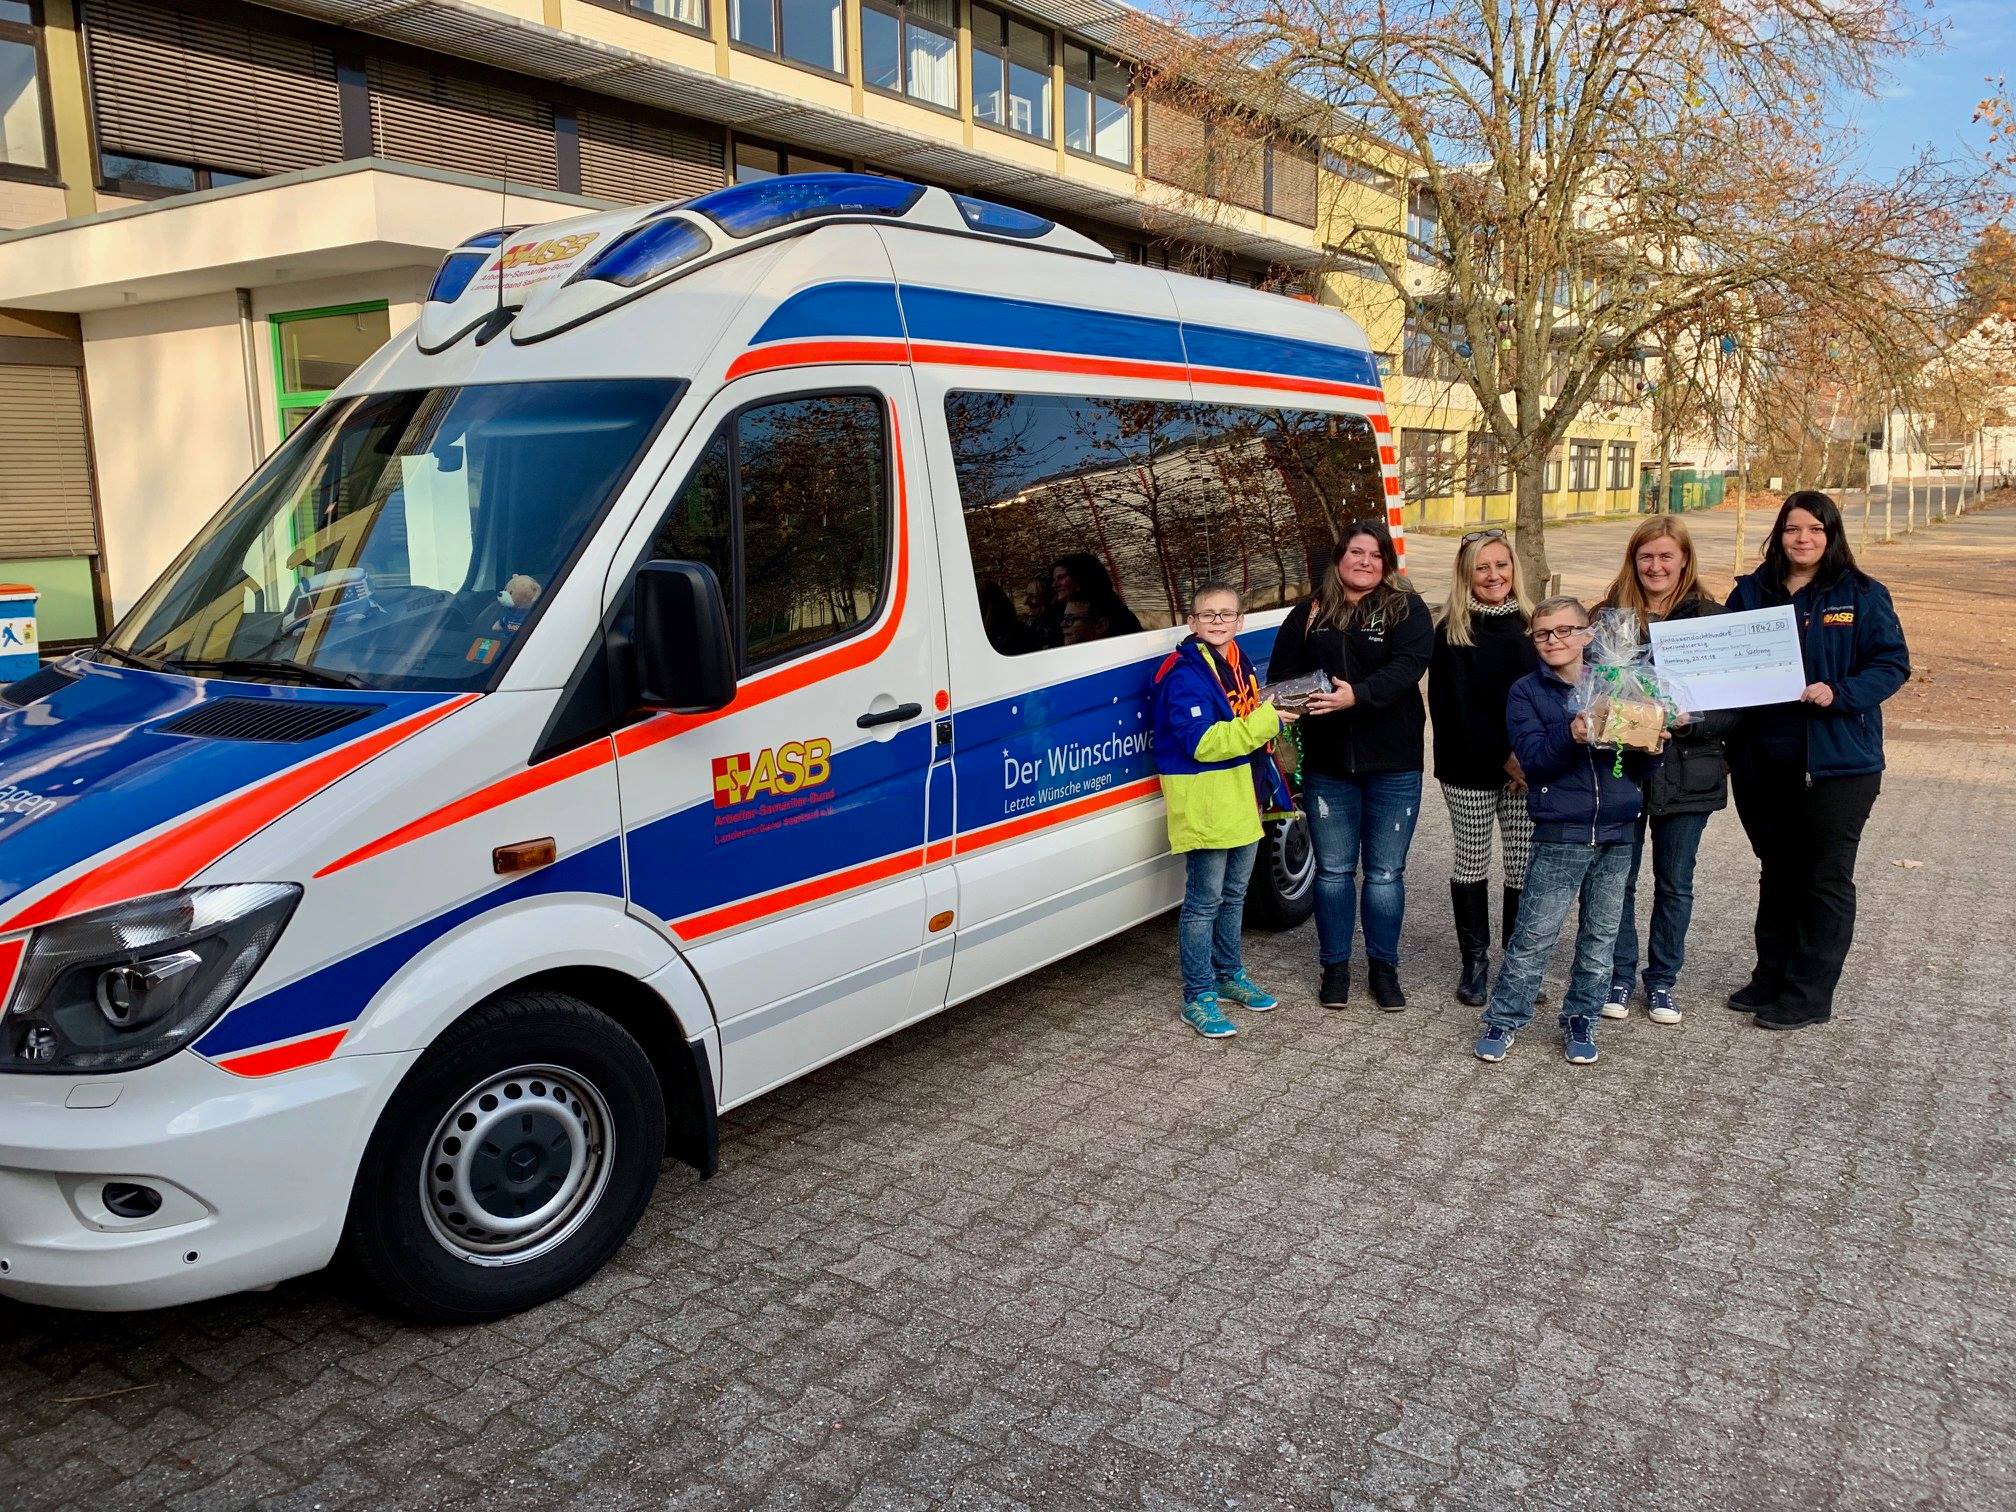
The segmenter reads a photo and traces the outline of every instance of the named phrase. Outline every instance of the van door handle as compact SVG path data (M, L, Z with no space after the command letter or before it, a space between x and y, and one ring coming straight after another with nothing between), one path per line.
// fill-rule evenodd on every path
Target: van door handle
M919 717L923 711L921 703L910 702L897 705L886 710L862 714L857 719L857 728L868 729L890 724L899 723Z

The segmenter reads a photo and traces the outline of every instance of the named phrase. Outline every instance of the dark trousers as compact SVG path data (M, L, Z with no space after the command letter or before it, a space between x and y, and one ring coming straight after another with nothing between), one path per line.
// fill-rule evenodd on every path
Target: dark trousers
M1732 762L1732 787L1738 814L1760 865L1753 983L1776 994L1783 1010L1801 1016L1827 1018L1853 935L1856 901L1854 870L1861 835L1880 788L1880 774L1816 779L1809 785L1798 767Z

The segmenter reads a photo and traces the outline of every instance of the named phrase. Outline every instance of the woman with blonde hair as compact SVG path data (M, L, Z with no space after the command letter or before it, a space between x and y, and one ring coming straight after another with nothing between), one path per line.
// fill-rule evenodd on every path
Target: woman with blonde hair
M1462 967L1456 1000L1473 1008L1485 1003L1489 982L1489 879L1495 826L1502 852L1501 945L1509 944L1518 911L1532 831L1524 780L1505 725L1510 686L1539 665L1528 632L1532 609L1507 532L1493 527L1462 536L1444 612L1435 630L1428 677L1428 700L1433 728L1434 775L1441 786L1456 842L1449 892Z
M1675 995L1692 910L1695 861L1709 817L1728 803L1728 768L1723 743L1737 716L1723 711L1676 729L1662 756L1647 774L1614 949L1611 987L1602 1014L1613 1019L1627 1018L1639 965L1639 936L1635 910L1637 877L1649 833L1654 889L1643 978L1646 1015L1657 1024L1676 1024L1683 1016ZM1633 611L1644 635L1654 621L1688 619L1725 612L1699 585L1695 550L1685 522L1667 514L1645 518L1629 538L1622 563L1600 606Z

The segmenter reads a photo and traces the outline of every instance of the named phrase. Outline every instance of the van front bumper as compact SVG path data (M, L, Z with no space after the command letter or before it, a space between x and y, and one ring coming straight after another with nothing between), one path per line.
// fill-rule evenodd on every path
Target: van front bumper
M417 1052L339 1058L265 1079L241 1079L186 1050L151 1068L110 1077L0 1075L0 1298L93 1311L135 1310L179 1304L270 1284L326 1266L340 1238L358 1162L379 1112ZM162 1200L152 1213L123 1217L105 1204L107 1182L143 1186Z

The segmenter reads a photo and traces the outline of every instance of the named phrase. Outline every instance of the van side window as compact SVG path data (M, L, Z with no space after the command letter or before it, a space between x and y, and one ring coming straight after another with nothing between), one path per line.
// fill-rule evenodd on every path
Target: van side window
M1243 587L1249 611L1291 604L1310 590L1312 561L1321 563L1344 524L1356 518L1385 518L1386 498L1374 433L1363 415L1160 400L956 392L947 396L947 416L982 620L991 645L1008 656L1182 623L1195 586L1218 577Z
M884 401L872 394L800 396L751 406L725 420L681 487L652 541L652 557L703 562L714 570L722 587L743 670L781 659L846 634L873 618L886 580L890 547L888 455Z

